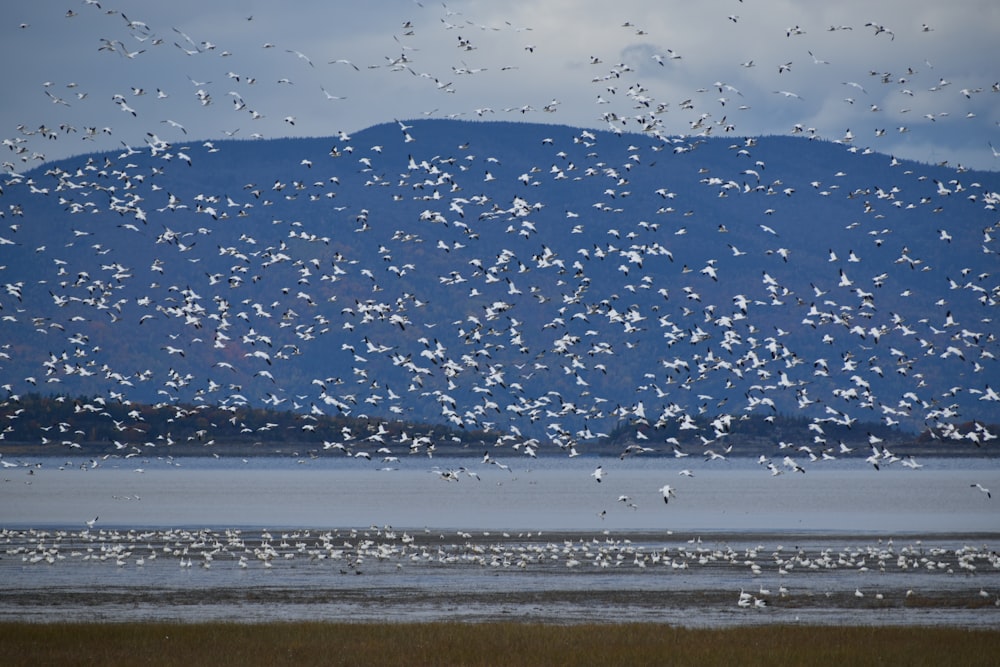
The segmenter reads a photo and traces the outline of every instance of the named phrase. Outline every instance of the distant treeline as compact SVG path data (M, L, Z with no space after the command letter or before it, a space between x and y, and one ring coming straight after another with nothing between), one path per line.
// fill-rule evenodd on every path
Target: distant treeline
M472 449L481 456L483 445L491 444L498 436L482 431L458 431L442 426L363 417L312 415L289 411L276 411L243 406L183 405L168 403L152 405L86 397L47 396L28 394L0 403L0 419L4 425L0 452L42 455L129 453L182 456L201 455L279 455L322 450L324 443L348 443L377 442L368 438L377 433L389 446L423 437L425 441L453 450Z
M11 398L0 405L0 419L3 425L0 452L10 455L117 455L226 456L308 455L333 450L330 455L348 455L385 448L395 455L410 453L449 455L482 455L484 450L500 446L524 453L566 455L559 447L497 431L469 431L438 425L370 417L330 416L238 406L139 404L101 398L30 394ZM781 450L801 456L869 456L873 445L899 456L996 456L998 449L993 443L1000 426L969 422L946 430L930 428L918 434L876 422L847 425L788 415L730 417L701 415L685 422L679 420L655 425L641 418L621 422L609 433L576 442L576 453L583 455L631 455L674 456L676 452L698 456L709 450L728 456L772 456Z

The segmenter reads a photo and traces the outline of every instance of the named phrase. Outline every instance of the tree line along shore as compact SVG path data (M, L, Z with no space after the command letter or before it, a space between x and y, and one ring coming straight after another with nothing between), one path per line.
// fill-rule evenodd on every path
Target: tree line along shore
M420 437L436 456L482 456L483 451L502 446L527 455L566 455L568 451L508 431L456 429L441 425L365 416L321 415L238 406L140 404L88 397L46 396L34 393L0 403L0 419L4 425L0 450L6 457L31 456L294 456L352 454L363 443L388 445L395 452ZM713 447L727 449L729 456L754 458L784 449L820 457L867 457L874 447L888 449L900 457L994 457L999 451L991 443L1000 426L972 421L947 429L928 428L918 433L879 423L827 424L819 434L812 419L776 414L722 419L701 415L690 429L674 423L652 423L647 420L622 420L611 430L594 438L575 440L575 454L597 456L675 456L679 452L697 456L705 446L705 432L714 435Z

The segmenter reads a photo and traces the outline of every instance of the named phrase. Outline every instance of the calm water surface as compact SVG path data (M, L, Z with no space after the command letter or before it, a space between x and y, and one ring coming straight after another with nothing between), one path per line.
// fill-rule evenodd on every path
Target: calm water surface
M388 525L404 528L551 530L603 529L737 531L910 532L1000 532L1000 496L990 499L970 485L977 483L1000 492L1000 461L927 459L923 468L912 470L896 465L877 471L861 461L835 461L809 465L805 474L789 472L774 478L753 460L680 464L672 459L500 459L510 471L472 459L405 459L388 465L334 458L297 462L287 459L211 459L107 461L91 470L86 462L43 461L40 469L10 468L0 471L0 527L79 526L98 515L102 526L321 527ZM479 478L458 471L458 481L446 481L436 472L464 467ZM664 505L659 489L666 483L676 488L676 497ZM597 483L590 474L598 464L604 468L603 482ZM694 478L677 475L682 467L691 468Z

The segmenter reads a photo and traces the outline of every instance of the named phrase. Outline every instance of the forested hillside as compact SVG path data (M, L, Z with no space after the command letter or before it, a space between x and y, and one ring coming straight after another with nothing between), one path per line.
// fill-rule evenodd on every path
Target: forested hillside
M808 420L821 448L836 446L835 430L869 422L915 435L931 428L940 438L967 441L963 425L1000 421L996 353L996 175L907 162L842 143L795 137L660 138L546 125L419 120L376 126L354 135L325 138L171 144L150 135L147 145L60 161L4 181L2 371L8 397L41 391L139 402L285 410L320 416L413 421L469 431L506 432L569 448L621 428L681 429L725 448L734 423L778 414ZM976 437L988 442L995 436L983 426Z

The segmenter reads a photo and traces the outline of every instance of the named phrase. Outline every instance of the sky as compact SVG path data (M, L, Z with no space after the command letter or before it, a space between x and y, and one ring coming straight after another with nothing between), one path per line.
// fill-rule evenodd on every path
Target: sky
M896 0L819 3L784 0L712 0L700 3L651 0L380 1L376 2L183 0L155 3L132 0L70 0L54 2L6 2L0 9L1 86L0 135L3 170L23 171L49 160L127 145L141 148L151 135L172 143L219 139L350 135L373 124L425 117L538 122L667 135L745 136L801 133L919 161L993 170L1000 168L1000 53L996 44L1000 7L994 0Z

